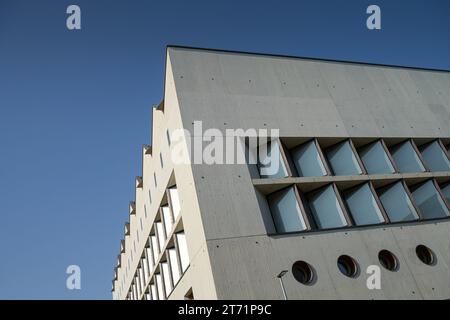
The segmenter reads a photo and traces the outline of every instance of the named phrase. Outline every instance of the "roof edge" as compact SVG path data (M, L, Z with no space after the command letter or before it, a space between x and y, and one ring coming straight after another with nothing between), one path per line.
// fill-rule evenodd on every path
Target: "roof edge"
M357 61L343 60L322 58L303 56L299 56L280 54L275 54L262 52L258 52L240 51L223 49L209 48L196 47L192 46L179 45L175 45L168 44L166 47L166 52L169 48L180 49L184 49L220 53L225 53L240 54L258 56L272 57L283 58L298 59L323 62L328 62L343 63L360 65L371 66L386 67L407 69L414 70L419 70L439 72L450 72L450 70L433 68L418 67L401 65L394 65L377 63L373 63L361 61Z

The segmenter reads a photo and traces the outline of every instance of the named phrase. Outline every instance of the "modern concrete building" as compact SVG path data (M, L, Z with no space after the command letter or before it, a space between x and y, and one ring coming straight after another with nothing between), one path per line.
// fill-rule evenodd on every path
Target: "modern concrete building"
M130 205L129 220L126 224L115 269L112 293L115 299L284 299L283 286L287 299L450 299L450 293L450 72L378 65L176 47L167 47L164 100L153 110L152 145L142 149L142 176L135 181L136 198ZM176 164L171 156L177 143L188 147L184 140L175 141L174 134L180 128L192 133L200 120L204 136L193 135L193 139L213 140L212 133L229 129L279 129L279 137L271 134L268 142L261 138L255 151L269 150L271 155L279 155L279 166L275 172L263 172L266 164L259 153L258 164ZM248 139L240 139L251 154L255 152Z

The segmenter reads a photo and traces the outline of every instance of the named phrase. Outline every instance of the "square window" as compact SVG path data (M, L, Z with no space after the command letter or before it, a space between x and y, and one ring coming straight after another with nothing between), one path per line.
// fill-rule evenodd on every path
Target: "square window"
M307 227L302 215L298 196L294 186L290 187L274 193L268 196L268 201L276 229L278 233L292 232L306 230Z
M441 146L438 140L436 140L420 148L421 153L424 160L430 170L435 171L450 171L450 162L447 155L445 151Z
M323 162L316 143L314 139L293 149L291 153L293 160L295 166L300 177L305 177L323 176L327 175L327 171Z
M417 213L416 209L411 200L404 186L403 182L400 181L393 184L382 189L380 189L379 198L391 222L397 222L417 220L419 217Z
M312 193L308 196L308 204L317 226L319 229L323 229L343 227L348 225L344 215L343 209L341 205L335 190L334 186L331 184L319 190Z
M282 147L278 141L279 140L273 140L265 144L259 146L258 151L258 165L259 173L261 178L284 178L289 176L288 170L281 149Z
M357 187L350 190L345 193L345 201L350 212L356 225L367 225L383 223L385 221L381 210L373 193L372 194L372 189L369 183L365 183L362 185Z
M412 191L413 197L419 208L421 213L425 219L443 218L444 217L450 216L450 212L441 196L437 190L433 180L429 180L422 184L417 187Z
M328 160L331 166L332 170L335 175L358 175L363 173L362 169L359 163L352 146L350 140L347 140L327 149L326 154Z
M381 140L380 140L363 147L359 150L359 154L362 161L366 169L369 174L385 174L394 173L395 171L394 167L387 153Z
M408 140L404 142L397 145L392 148L391 153L396 163L398 168L401 173L416 172L422 172L426 171L424 166L421 161L411 140Z

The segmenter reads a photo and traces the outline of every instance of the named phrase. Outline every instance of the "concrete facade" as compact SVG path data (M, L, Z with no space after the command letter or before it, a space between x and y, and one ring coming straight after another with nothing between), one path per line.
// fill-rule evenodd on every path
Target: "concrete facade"
M450 299L450 220L446 219L293 233L277 234L265 197L269 193L294 184L301 190L312 190L324 184L333 182L340 186L367 181L380 185L400 179L413 184L433 177L442 186L450 180L450 172L429 172L406 174L308 178L261 179L254 175L247 164L172 164L170 153L174 143L167 136L176 129L186 129L193 133L194 121L202 121L203 129L216 128L224 132L228 129L278 129L282 141L288 147L310 138L319 138L324 146L350 137L357 143L382 138L393 144L409 137L423 143L439 137L446 147L450 142L450 72L297 58L174 47L167 48L164 100L159 107L153 109L152 146L145 146L142 151L143 159L142 178L136 178L136 198L130 208L129 235L124 235L113 282L113 299L127 299L155 219L164 200L167 188L175 184L179 192L182 224L187 240L190 265L167 299L183 299L191 289L195 299L283 299L283 294L276 275L288 269L283 281L288 299ZM378 252L387 248L398 258L399 270L392 272L381 268L381 290L369 290L366 285L368 265L379 265ZM304 285L295 280L291 271L292 265L299 260L308 261L314 268L316 279L312 285ZM340 273L335 261L343 253L356 259L361 269L360 275L352 279ZM432 266L421 263L414 250L420 243L432 249L438 261ZM138 298L145 299L146 284Z

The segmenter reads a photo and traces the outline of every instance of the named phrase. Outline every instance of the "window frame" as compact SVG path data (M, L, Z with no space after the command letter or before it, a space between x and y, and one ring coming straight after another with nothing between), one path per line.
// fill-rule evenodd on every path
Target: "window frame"
M426 148L430 145L435 142L437 142L443 152L447 157L447 158L450 162L450 156L447 150L441 140L442 139L437 138L422 145L421 148ZM420 150L419 149L420 154L422 157L422 159L425 164L425 159L424 159ZM432 171L430 168L429 172L439 172L437 171Z
M425 171L420 172L418 173L429 172L431 171L429 169L425 162L423 157L415 142L412 138L408 138L404 140L395 144L390 147L390 150L395 149L405 143L409 141L411 143L412 147L416 154L419 159L419 160ZM399 173L411 173L409 172L400 172L400 168L397 169L399 169Z
M380 138L376 140L365 144L357 148L357 153L359 157L360 158L361 158L359 154L361 150L374 144L380 142L383 149L387 156L394 171L395 172L390 173L372 174L368 173L367 168L363 167L366 169L366 174L369 175L376 175L393 174L398 173L400 172L395 161L392 156L384 140L385 139ZM362 163L362 158L361 161Z
M323 191L331 185L339 204L342 211L343 217L347 224L343 226L339 227L323 228L319 228L316 220L311 212L309 214L314 224L314 230L329 230L346 228L355 226L348 212L344 202L338 189L336 183L332 182L311 191L305 194L306 202L308 204L308 208L312 197ZM308 209L310 211L312 211L309 207Z
M256 162L257 169L259 176L260 179L283 179L295 176L294 175L292 169L289 164L288 158L286 154L286 148L284 144L281 140L280 138L273 138L275 139L271 139L264 144L260 144L258 143L256 151L257 164ZM272 144L273 141L276 141L278 143L278 147L280 154L280 159L283 163L287 173L287 177L281 178L262 177L261 174L261 169L259 157L260 152L260 148L262 145L266 145ZM259 143L259 139L258 137L258 141Z
M355 186L342 190L342 195L344 202L345 207L347 211L352 222L352 225L358 227L371 226L380 225L384 225L390 223L390 220L386 212L384 207L382 205L381 201L378 196L374 187L373 186L372 181L368 180L369 181L362 182ZM355 220L347 203L345 200L347 194L365 185L366 184L368 184L373 197L374 197L375 201L377 204L382 216L384 220L381 222L373 224L369 224L361 225L356 224Z
M450 212L450 205L447 200L435 178L430 178L415 184L411 186L414 190L413 191L430 181L432 181L435 188L438 194L441 198L448 211ZM450 217L450 216L443 217L437 218L425 218L423 215L421 211L420 212L421 220L425 221L429 221L445 219L449 219ZM412 191L411 194L412 196Z
M326 157L326 161L329 166L330 170L332 176L355 176L368 175L367 171L355 147L352 139L350 138L345 138L345 139L335 143L325 148L324 153L328 153L328 151L337 146L346 142L349 142L350 147L361 170L361 173L357 174L347 175L339 175L334 171L332 166L328 158L329 157Z
M295 169L296 177L301 177L298 171L294 161L293 158L292 154L293 150L298 148L306 144L313 142L319 155L319 157L324 167L326 172L324 176L332 176L333 174L330 168L327 160L324 154L319 142L317 138L312 138L295 146L290 149L285 148L288 155L289 155L291 159L289 159L288 163L293 166L293 169ZM311 177L315 177L313 176L308 176Z
M310 222L309 214L304 206L302 194L299 190L297 185L296 184L292 184L292 185L287 186L271 193L267 195L266 196L266 200L268 204L270 212L270 214L275 230L275 234L287 234L294 233L311 231L313 228ZM270 210L270 206L268 198L269 196L274 194L285 190L289 189L293 187L295 198L300 209L300 217L303 221L305 225L305 230L292 231L286 232L282 232L278 231L272 211Z
M446 181L448 182L441 183L441 185L437 184L439 185L439 191L441 192L441 196L442 194L444 201L448 204L446 205L450 207L450 203L447 199L447 198L442 189L446 188L446 187L450 186L450 181Z

